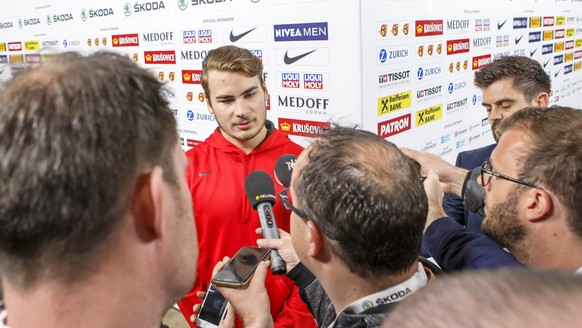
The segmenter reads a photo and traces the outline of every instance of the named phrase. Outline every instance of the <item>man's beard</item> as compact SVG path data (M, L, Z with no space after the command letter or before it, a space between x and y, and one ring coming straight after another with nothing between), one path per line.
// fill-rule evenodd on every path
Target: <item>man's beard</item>
M510 195L505 202L495 205L490 211L486 211L486 215L482 225L482 232L509 250L516 255L514 252L519 252L520 244L523 241L527 234L525 227L518 219L517 206L518 193L515 187L509 194Z
M491 129L493 136L494 140L497 142L499 142L500 136L497 131L501 122L501 120L499 119L495 119L491 124Z

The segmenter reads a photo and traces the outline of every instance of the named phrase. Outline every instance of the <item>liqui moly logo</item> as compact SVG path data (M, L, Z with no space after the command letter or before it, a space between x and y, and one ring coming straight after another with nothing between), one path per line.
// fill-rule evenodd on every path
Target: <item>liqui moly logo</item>
M298 73L282 73L281 79L283 88L300 88L300 74Z
M304 84L304 88L307 89L311 89L322 90L324 87L324 83L323 74L309 73L304 73L303 76Z

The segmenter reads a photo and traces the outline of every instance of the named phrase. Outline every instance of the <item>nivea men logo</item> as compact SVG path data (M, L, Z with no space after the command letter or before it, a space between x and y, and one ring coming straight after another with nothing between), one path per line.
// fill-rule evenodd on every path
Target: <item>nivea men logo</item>
M0 22L0 29L6 29L13 28L13 24L10 20L9 22Z
M542 55L545 55L553 52L553 44L550 43L542 46Z
M564 74L568 74L572 72L573 67L572 64L570 64L565 66L564 67Z
M554 56L554 66L557 65L561 64L564 62L564 58L563 55L558 55Z
M52 15L52 23L56 23L68 21L72 21L74 19L72 14L70 13L67 13L63 14L56 14ZM50 15L49 16L50 18Z
M200 61L205 59L208 54L208 51L188 50L184 50L182 51L181 52L181 59L187 61Z
M0 55L0 64L4 64L8 63L8 56L6 55Z
M526 17L517 17L513 18L513 29L518 29L527 28L528 26L528 18Z
M274 25L274 39L276 42L281 41L305 41L324 40L328 40L328 22L317 22L315 23L293 24L286 24Z
M542 41L541 40L541 32L537 31L539 32L529 32L529 43L538 42Z
M153 42L168 43L173 41L173 32L157 32L153 33L143 33L142 36L143 41L146 42L152 43Z
M488 37L481 37L473 38L472 42L474 48L491 46L492 38L491 36Z
M447 30L464 30L469 28L469 20L447 20Z

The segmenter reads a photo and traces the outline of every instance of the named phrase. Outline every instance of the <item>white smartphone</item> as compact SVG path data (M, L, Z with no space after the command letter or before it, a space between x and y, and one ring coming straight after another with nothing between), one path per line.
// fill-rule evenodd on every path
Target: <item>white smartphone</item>
M210 328L217 327L226 314L225 310L228 302L219 291L215 287L211 282L204 298L199 312L196 321L196 326L200 328Z

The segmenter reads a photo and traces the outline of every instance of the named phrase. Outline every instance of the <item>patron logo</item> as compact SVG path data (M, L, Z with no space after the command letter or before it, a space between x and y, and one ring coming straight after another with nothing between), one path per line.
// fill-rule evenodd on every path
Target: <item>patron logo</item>
M438 104L421 110L416 112L416 127L421 126L432 122L438 120L442 118L442 104Z
M496 47L504 47L509 46L509 35L500 35L496 36Z
M529 32L529 43L540 42L541 40L541 32L537 31L539 32Z
M378 75L378 88L383 89L400 85L408 84L410 81L410 72L409 68L404 70L399 70L386 73L381 73L383 74Z
M416 20L415 23L415 29L416 31L415 36L418 37L430 36L439 35L443 35L443 20Z
M378 116L394 112L398 110L404 109L410 107L412 102L411 101L411 91L407 91L399 93L380 98L378 98L377 102Z
M556 29L555 32L555 36L554 34L555 39L561 39L565 37L566 33L564 29ZM544 33L545 35L545 32Z
M328 88L324 88L324 75L322 74L310 73L304 73L303 76L304 84L304 88L307 89L322 90Z
M175 51L173 50L168 50L164 51L146 51L144 52L145 64L176 64L176 58Z
M470 48L470 39L459 39L457 40L448 40L447 43L447 55L452 55L456 54L469 52Z
M40 49L40 41L36 40L32 41L24 41L24 50L29 51L41 50Z
M182 70L182 83L187 84L200 84L201 82L201 77L202 71L200 70Z
M378 29L379 33L382 38L391 36L394 37L404 37L409 35L410 24L403 22L397 22L395 23L381 23Z
M292 135L316 138L323 128L330 128L330 122L322 122L302 120L286 118L279 117L278 122L279 130L290 135Z
M9 21L5 22L0 22L0 29L9 29L14 27L13 22Z
M181 59L185 61L200 61L200 62L204 60L208 54L208 51L188 50L185 50L181 51Z
M284 96L278 95L278 105L280 110L314 115L327 115L327 111L329 104L329 98L306 97L292 96Z
M274 38L275 42L284 41L317 41L328 40L328 22L315 22L317 23L289 24L274 25Z
M131 34L112 35L112 43L113 47L124 47L139 46L139 36L136 32L135 33Z
M382 122L378 123L377 127L378 129L378 134L381 138L385 138L410 130L411 126L411 114L407 114Z
M474 48L478 49L479 48L486 48L490 46L492 41L492 37L488 36L490 37L481 37L473 38L472 43Z
M485 54L487 55L476 56L472 58L472 66L473 70L477 70L481 68L490 63L491 63L491 54Z
M554 17L552 16L545 16L547 17L543 17L543 26L546 27L550 26L554 26Z
M542 21L541 17L530 17L529 20L529 27L532 28L536 28L541 27L541 21Z
M22 51L22 43L20 42L9 42L8 45L8 51Z
M490 31L490 19L476 19L475 22L475 32L481 32Z
M300 74L298 73L282 73L281 77L282 85L283 88L300 88Z
M466 19L468 20L447 20L447 30L450 31L469 30L470 20Z
M528 21L527 17L517 17L513 18L513 29L520 29L527 28L528 26Z
M546 41L553 40L554 36L554 31L552 30L545 30L547 31L543 31L543 41Z
M88 9L90 10L82 9L81 12L81 20L83 21L87 21L88 19L101 18L101 17L114 16L114 12L112 8L101 8L97 9Z

